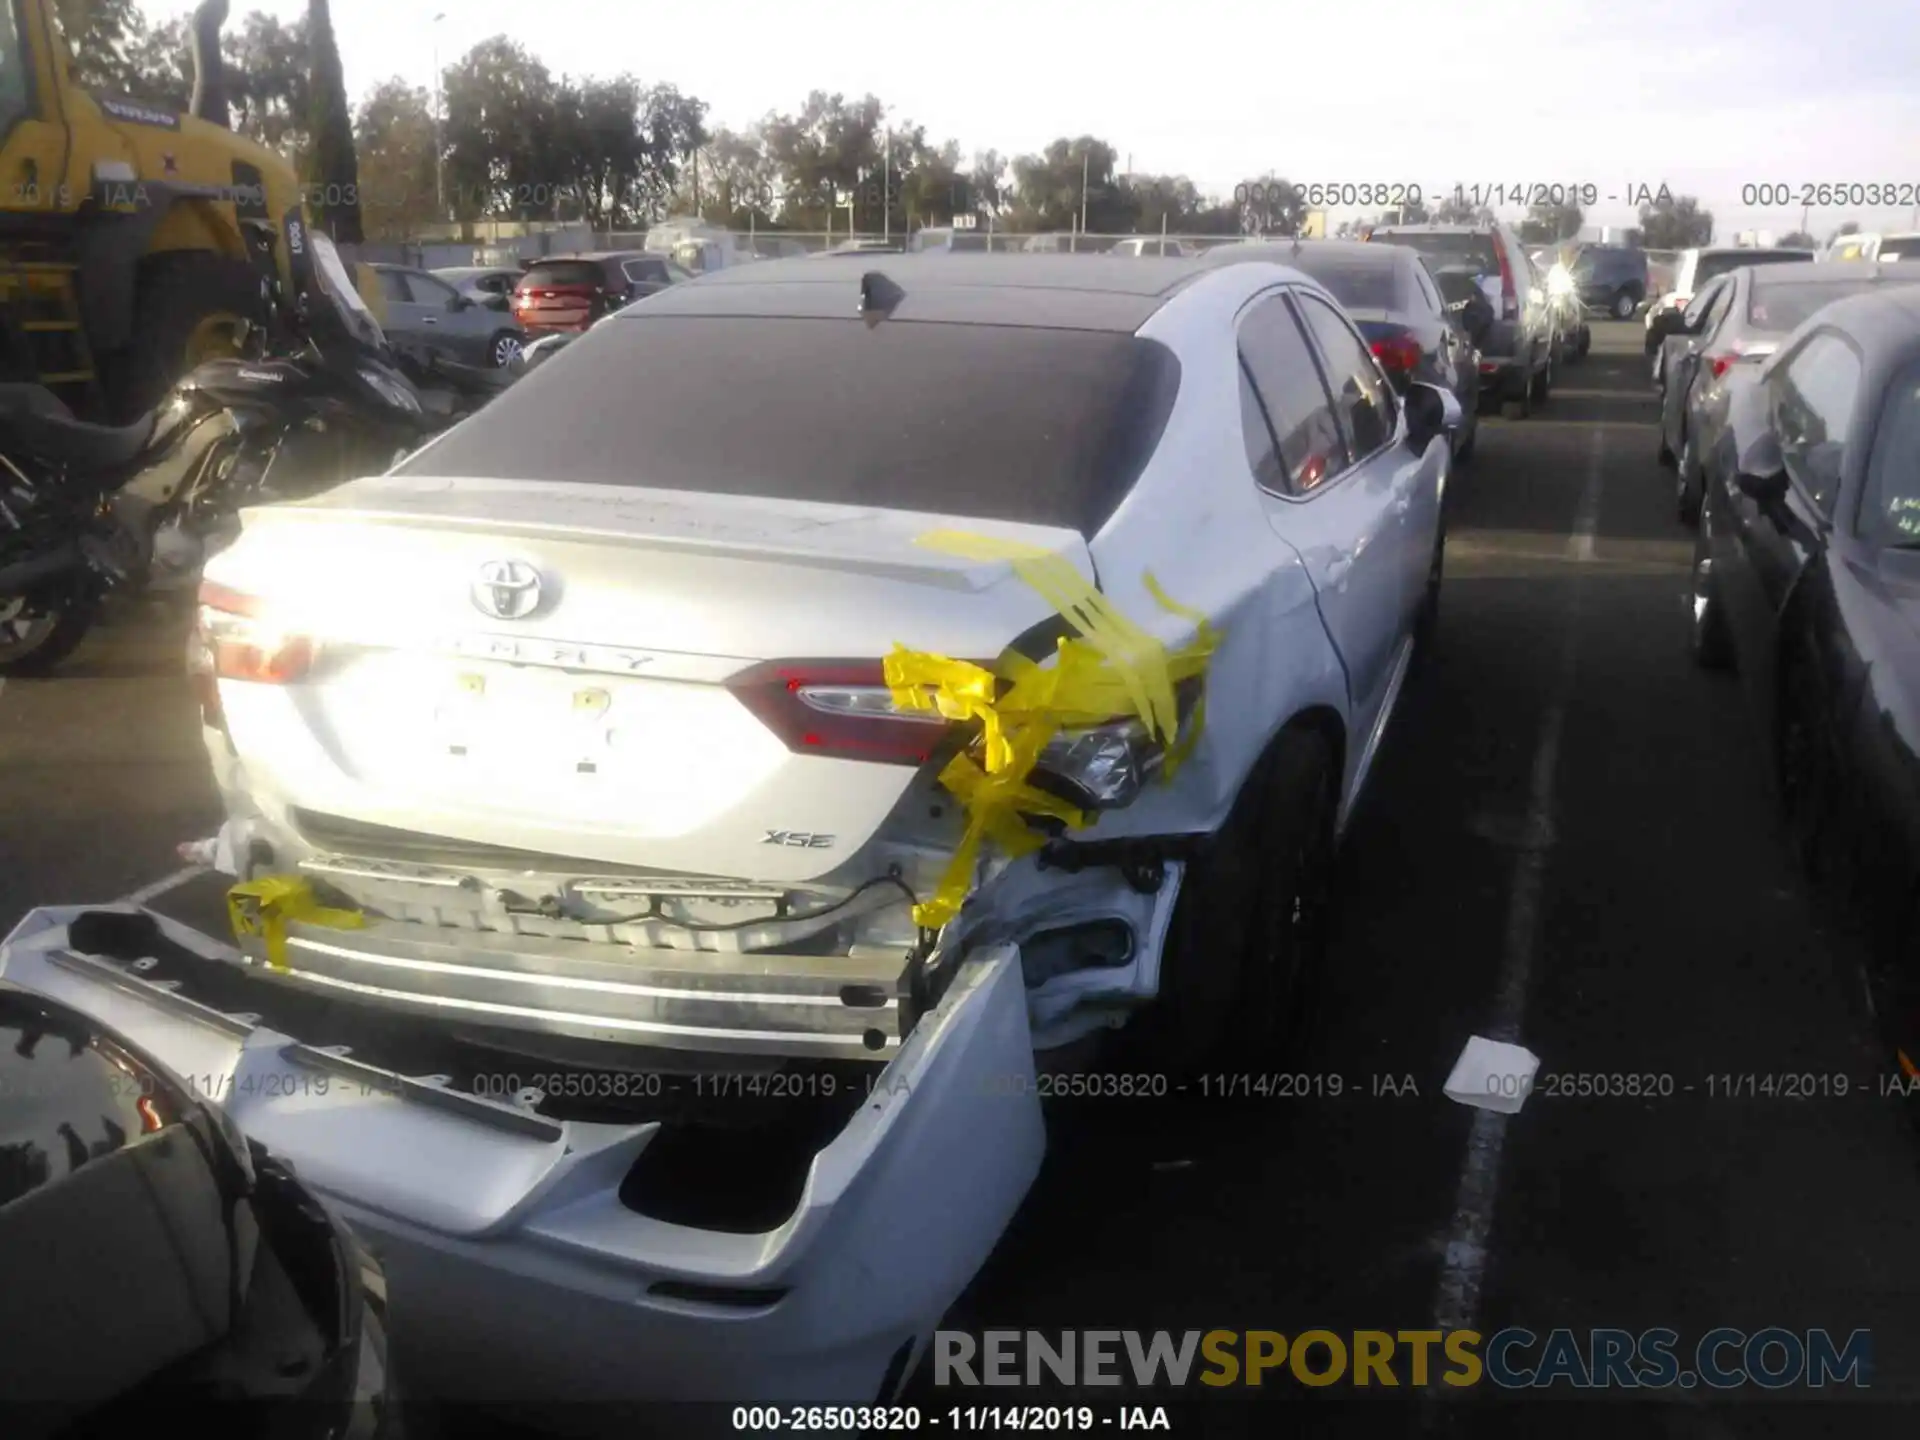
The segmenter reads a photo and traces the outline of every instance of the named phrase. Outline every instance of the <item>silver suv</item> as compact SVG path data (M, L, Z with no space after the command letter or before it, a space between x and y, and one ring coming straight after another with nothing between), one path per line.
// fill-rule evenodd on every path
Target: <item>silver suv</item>
M1533 265L1517 235L1507 225L1496 223L1466 225L1425 224L1378 226L1365 236L1369 240L1406 246L1423 254L1435 275L1469 274L1492 306L1492 317L1474 340L1479 351L1480 391L1483 404L1502 403L1522 417L1549 398L1561 344L1555 310L1548 295L1546 277Z

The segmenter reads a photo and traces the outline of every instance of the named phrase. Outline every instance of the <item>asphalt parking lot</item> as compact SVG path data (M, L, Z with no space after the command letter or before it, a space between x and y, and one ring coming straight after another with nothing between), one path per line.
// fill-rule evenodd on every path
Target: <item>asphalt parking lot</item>
M1163 1113L1145 1102L1105 1101L1057 1117L1055 1152L1025 1211L962 1306L968 1329L1193 1329L1670 1328L1691 1339L1719 1326L1873 1332L1873 1387L1862 1396L1679 1403L1554 1392L1557 1416L1501 1405L1483 1389L1439 1397L1313 1392L1303 1405L1351 1412L1362 1433L1723 1435L1912 1433L1920 1402L1920 1147L1900 1102L1877 1093L1890 1064L1875 1041L1853 958L1807 898L1774 815L1761 748L1733 681L1696 673L1684 650L1684 592L1692 542L1674 520L1670 474L1655 465L1655 409L1635 323L1596 323L1594 351L1529 421L1484 420L1476 461L1456 480L1438 649L1410 692L1348 839L1337 943L1314 1050L1289 1068L1320 1076L1315 1095ZM9 683L0 695L0 925L38 904L110 900L177 876L176 843L212 832L218 817L181 661L185 614L153 607L99 631L54 680ZM1509 1123L1488 1123L1440 1094L1461 1044L1475 1032L1518 1039L1556 1076L1635 1076L1664 1096L1577 1098L1538 1091ZM1186 1402L1179 1433L1231 1433L1280 1401L1271 1388L1257 1400L1220 1394ZM155 907L206 927L220 925L221 887L204 875L165 891ZM1727 1096L1758 1077L1847 1076L1847 1097Z

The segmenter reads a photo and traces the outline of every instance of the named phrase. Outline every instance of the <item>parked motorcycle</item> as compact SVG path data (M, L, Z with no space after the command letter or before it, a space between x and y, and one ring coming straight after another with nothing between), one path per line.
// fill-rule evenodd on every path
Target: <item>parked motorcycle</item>
M328 236L301 232L290 219L288 242L298 289L291 306L276 307L284 322L277 333L260 333L249 357L204 363L180 381L172 398L203 442L158 462L128 484L117 500L130 517L137 514L151 540L143 582L156 591L191 588L206 557L237 537L243 507L312 495L350 478L382 471L491 398L510 378L442 362L423 370L396 355Z

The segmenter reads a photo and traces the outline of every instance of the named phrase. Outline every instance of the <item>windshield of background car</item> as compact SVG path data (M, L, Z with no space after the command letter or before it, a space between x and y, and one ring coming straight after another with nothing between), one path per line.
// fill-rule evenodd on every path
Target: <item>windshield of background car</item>
M1875 543L1920 548L1920 364L1910 364L1888 389L1873 444L1857 527L1862 537Z
M1383 310L1400 308L1403 302L1400 294L1397 265L1350 258L1317 257L1306 251L1289 263L1318 282L1349 310Z
M1862 279L1857 281L1818 283L1788 283L1773 285L1754 284L1748 306L1748 321L1754 328L1783 333L1792 331L1823 307L1845 297L1884 287L1887 282ZM1916 273L1908 283L1920 283L1920 273Z
M1372 238L1376 241L1406 246L1435 259L1437 268L1469 268L1481 275L1498 275L1499 263L1492 235L1485 232L1399 232L1390 230L1374 230Z
M1804 263L1812 258L1806 251L1778 251L1758 249L1747 249L1734 251L1702 254L1698 259L1691 286L1696 294L1712 278L1746 266L1760 266L1785 263Z
M821 319L658 316L640 309L596 328L399 469L400 474L571 482L875 506L1071 528L1091 537L1129 491L1160 439L1178 384L1178 360L1165 346L1125 333L1027 327Z

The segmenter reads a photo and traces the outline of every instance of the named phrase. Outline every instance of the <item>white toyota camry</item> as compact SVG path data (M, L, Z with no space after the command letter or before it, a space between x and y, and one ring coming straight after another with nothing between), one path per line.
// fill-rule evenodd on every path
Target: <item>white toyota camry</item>
M271 878L251 953L277 984L426 1033L482 1038L520 1083L481 1107L527 1151L427 1102L448 1078L359 1047L410 1106L334 1110L331 1130L297 1096L250 1099L255 1122L382 1244L397 1295L409 1275L435 1295L431 1324L506 1361L457 1380L483 1389L530 1365L591 1395L616 1382L650 1394L871 1395L889 1388L1004 1225L1040 1160L1033 1052L1108 1048L1150 1077L1281 1054L1316 965L1333 852L1436 611L1453 399L1423 384L1397 396L1353 325L1317 283L1276 263L944 254L740 267L654 296L600 325L391 473L248 514L240 540L207 566L198 643L208 735L243 879ZM800 1093L830 1110L766 1217L717 1220L683 1149L672 1199L635 1178L662 1149L663 1075L689 1076L695 1098ZM250 1046L227 1001L222 1022L120 1024L202 1074L245 1065ZM580 1106L617 1096L622 1127ZM8 974L32 979L19 941Z

